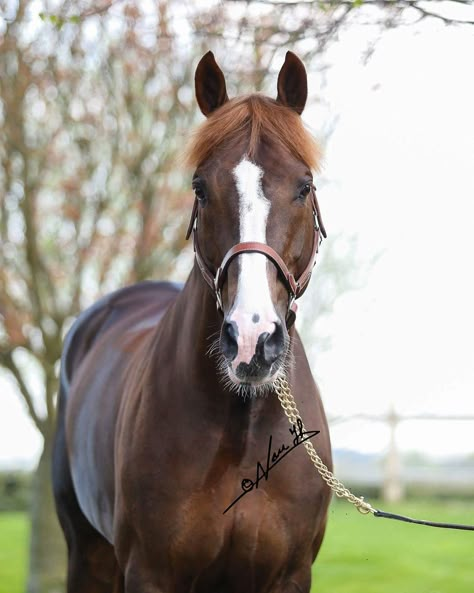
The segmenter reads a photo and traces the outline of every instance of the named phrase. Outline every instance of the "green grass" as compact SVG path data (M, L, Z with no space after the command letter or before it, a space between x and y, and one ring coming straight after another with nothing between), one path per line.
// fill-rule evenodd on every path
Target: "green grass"
M17 512L0 513L0 593L23 593L25 589L28 549L28 542L29 530L28 517L25 513Z
M474 533L439 529L407 524L360 514L347 503L338 501L331 507L328 527L321 551L313 568L313 580L312 593L474 593ZM26 575L28 544L28 521L25 513L0 513L0 593L23 593ZM402 504L395 507L371 501L374 506L415 517L443 521L474 524L474 506L473 502L419 500Z
M474 589L474 532L440 529L407 524L391 520L362 515L346 502L338 501L331 507L327 532L321 551L313 568L313 580L312 593L472 593ZM474 504L468 502L452 501L427 501L423 500L404 503L396 506L371 501L373 506L412 517L437 521L474 524Z

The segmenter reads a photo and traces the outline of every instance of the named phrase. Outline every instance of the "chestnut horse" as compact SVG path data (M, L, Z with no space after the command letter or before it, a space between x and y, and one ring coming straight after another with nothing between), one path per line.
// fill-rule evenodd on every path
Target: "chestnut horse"
M289 51L279 75L277 100L256 94L229 100L223 75L210 51L200 60L195 77L197 103L207 118L190 142L187 161L196 168L193 180L195 199L188 235L193 232L196 258L185 286L150 281L125 288L104 298L80 316L67 336L62 358L53 479L58 516L68 545L68 593L266 593L308 593L311 587L311 567L323 539L330 493L299 443L309 435L289 426L272 386L278 377L286 376L308 429L324 462L331 468L330 444L325 413L299 337L294 327L295 299L306 289L323 229L311 175L318 165L318 149L299 118L307 98L307 74L300 60Z

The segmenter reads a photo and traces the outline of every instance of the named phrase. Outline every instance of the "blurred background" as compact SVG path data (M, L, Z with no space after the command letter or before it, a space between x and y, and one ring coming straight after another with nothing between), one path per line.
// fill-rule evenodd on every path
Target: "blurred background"
M192 250L183 238L192 205L191 174L180 161L189 131L203 119L194 102L193 75L198 59L210 48L225 73L229 96L256 90L276 96L276 76L289 48L303 59L309 74L309 100L303 118L325 150L324 168L316 180L318 196L328 234L312 282L301 303L298 323L329 416L337 477L381 507L430 519L474 523L474 281L472 264L474 205L474 2L468 1L355 0L351 1L282 0L54 1L0 1L0 593L48 593L64 591L65 550L53 508L49 479L59 360L63 337L78 313L107 291L147 278L184 280L192 264ZM336 593L461 593L474 587L474 539L469 533L432 531L363 517L343 502L332 506L326 542L314 568L313 591Z

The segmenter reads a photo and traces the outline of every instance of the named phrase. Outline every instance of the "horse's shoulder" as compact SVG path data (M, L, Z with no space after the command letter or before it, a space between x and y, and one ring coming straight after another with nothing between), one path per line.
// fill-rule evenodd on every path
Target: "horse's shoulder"
M60 377L62 389L67 392L74 367L84 356L99 336L103 335L106 330L114 326L119 322L128 318L132 320L138 317L145 317L154 318L161 317L163 313L174 300L182 289L182 285L170 282L146 281L116 290L104 296L82 312L73 323L64 340L61 362L61 372Z

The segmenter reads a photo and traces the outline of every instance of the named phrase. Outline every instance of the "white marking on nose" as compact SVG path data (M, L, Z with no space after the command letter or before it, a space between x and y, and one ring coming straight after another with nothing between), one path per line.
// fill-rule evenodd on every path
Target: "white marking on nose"
M278 318L273 305L267 275L267 259L263 254L255 253L243 253L238 257L239 263L238 283L236 297L229 319L237 324L238 332L238 353L232 364L235 369L242 362L249 363L254 355L259 336L264 332L273 333ZM233 172L239 197L240 242L252 241L266 243L266 228L270 207L270 203L264 194L261 181L263 174L262 169L244 157L236 167Z

